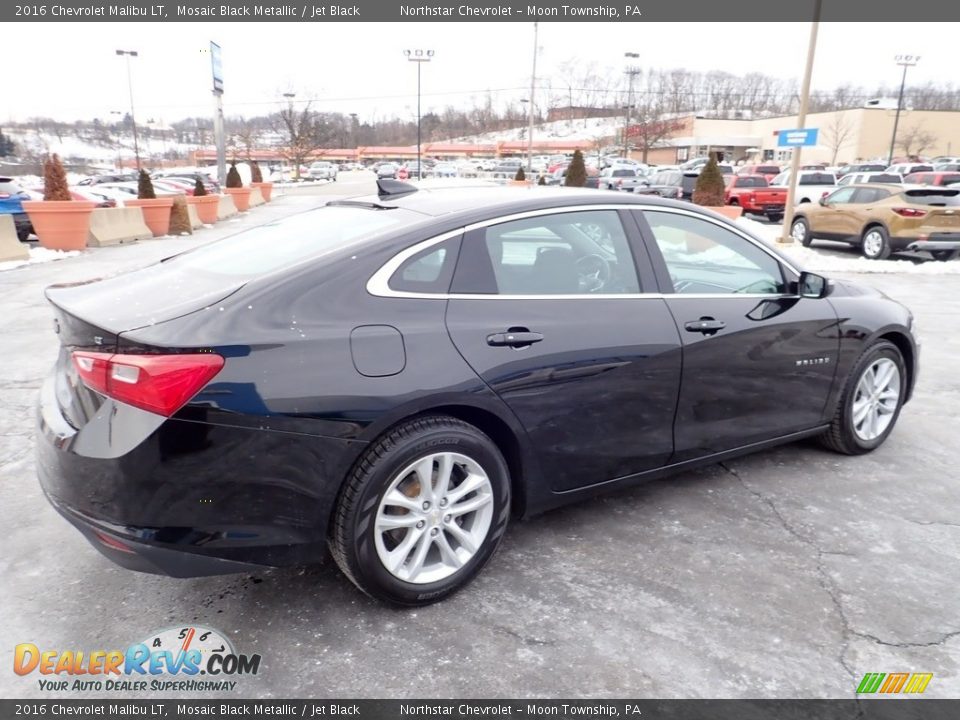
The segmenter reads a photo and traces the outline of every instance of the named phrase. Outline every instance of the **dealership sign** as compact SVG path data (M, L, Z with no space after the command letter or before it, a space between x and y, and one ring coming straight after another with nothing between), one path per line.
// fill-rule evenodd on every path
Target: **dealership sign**
M798 129L778 130L778 147L816 146L818 137L818 128L802 128Z

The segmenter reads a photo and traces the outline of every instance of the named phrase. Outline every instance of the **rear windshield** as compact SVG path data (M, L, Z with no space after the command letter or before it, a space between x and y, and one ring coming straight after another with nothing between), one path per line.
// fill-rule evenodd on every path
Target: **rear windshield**
M615 177L631 177L636 176L636 171L632 169L628 168L618 168L614 169L612 175Z
M5 193L13 194L19 192L21 189L19 185L8 178L0 178L0 192Z
M780 173L780 168L777 166L758 166L756 172L760 174L773 174L775 175Z
M811 172L800 176L798 185L831 185L835 184L835 176L827 173L821 173Z
M744 188L747 187L766 187L769 185L764 177L740 177L736 183L736 187Z
M867 178L865 182L872 183L889 183L900 184L902 181L900 176L896 174L885 174L881 173L872 175Z
M223 276L240 277L250 279L353 244L359 243L380 232L417 218L416 214L404 209L377 210L359 207L330 206L299 214L282 220L245 231L190 252L172 258L167 262L181 271L197 270Z
M933 206L944 206L953 207L960 206L960 189L945 189L926 188L922 189L909 190L903 193L904 198L908 201L914 204Z

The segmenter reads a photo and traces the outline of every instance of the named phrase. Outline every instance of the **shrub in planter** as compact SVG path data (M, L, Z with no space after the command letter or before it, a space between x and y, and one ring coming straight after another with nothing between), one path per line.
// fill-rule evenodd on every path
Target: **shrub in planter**
M259 188L262 196L265 202L269 202L271 198L273 182L264 182L262 172L257 161L253 161L251 165L251 186Z
M126 206L140 207L144 217L144 221L155 237L167 235L170 227L171 211L173 203L173 197L168 196L158 198L149 175L145 170L141 169L138 176L138 198L126 201Z
M540 175L537 185L545 186L547 183L544 175Z
M708 207L730 218L738 218L742 213L742 207L725 205L725 182L717 162L716 153L711 153L709 159L697 179L692 197L694 203L703 206Z
M96 204L91 201L74 201L70 193L64 168L58 156L54 154L44 161L44 201L23 201L22 205L24 210L28 215L42 247L57 250L79 250L85 248L89 231L91 214Z
M211 225L217 222L217 218L220 195L209 195L201 179L197 178L195 184L193 195L185 198L187 204L192 205L196 208L198 216L201 222L206 225Z
M251 184L258 183L262 183L263 179L262 172L257 161L252 161L251 166Z
M514 178L515 181L521 181L526 182L526 177L524 169L521 165L517 171Z
M575 187L584 187L587 179L587 175L583 156L580 150L576 150L570 164L567 169L565 183L566 186Z
M193 197L202 197L208 194L205 186L203 182L198 178L197 178L195 182Z
M243 187L242 179L236 167L235 162L232 162L226 177L226 185L225 192L232 196L235 205L238 211L243 212L249 210L251 187Z

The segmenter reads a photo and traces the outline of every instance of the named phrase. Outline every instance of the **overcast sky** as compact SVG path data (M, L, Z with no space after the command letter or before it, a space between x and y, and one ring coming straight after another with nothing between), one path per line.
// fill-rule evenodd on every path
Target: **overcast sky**
M432 48L435 59L423 68L423 113L449 104L467 106L491 89L501 98L528 97L533 39L533 23L411 23L369 23L261 23L50 23L9 25L4 33L3 56L18 59L5 69L0 122L40 115L66 120L110 117L110 111L128 111L126 66L115 49L136 49L141 55L131 61L138 122L151 118L166 121L211 113L209 40L222 45L226 114L252 115L277 110L284 91L297 92L297 101L313 97L316 109L358 114L362 122L389 115L416 115L416 70L402 55L404 48ZM621 74L626 50L640 53L640 67L722 70L740 74L755 71L786 79L802 77L809 30L807 23L648 24L638 23L545 23L540 23L538 77L559 77L558 64L572 57ZM900 53L922 54L920 65L911 69L908 81L950 83L956 76L956 47L933 39L944 37L943 26L931 23L825 23L821 25L813 89L827 89L847 83L869 87L900 82L893 56Z

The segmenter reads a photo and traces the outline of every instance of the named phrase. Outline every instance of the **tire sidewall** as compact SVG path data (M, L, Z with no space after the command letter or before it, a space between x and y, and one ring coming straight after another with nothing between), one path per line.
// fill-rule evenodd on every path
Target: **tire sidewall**
M843 418L843 433L849 443L864 452L872 450L883 444L896 425L901 411L908 383L908 378L903 357L895 345L886 341L881 341L870 348L862 355L850 377L844 399ZM882 358L891 359L896 365L900 374L900 386L897 406L890 423L883 433L873 440L867 441L859 437L854 430L853 419L853 404L856 394L856 389L866 369L877 360Z
M872 226L864 231L861 240L861 249L863 256L869 259L885 259L890 253L889 237L887 232L882 226ZM879 251L875 254L868 254L866 240L869 235L874 232L878 233L882 239L882 243Z
M379 597L398 604L420 605L441 599L461 588L474 578L494 553L501 540L509 518L510 498L509 472L505 461L491 440L479 431L458 424L447 427L432 428L392 448L371 470L350 519L353 544L349 550L354 556L354 567L359 575L358 580ZM377 553L375 541L375 519L384 495L396 474L419 458L438 452L455 452L468 456L482 466L490 481L493 495L494 509L488 534L480 548L467 564L451 576L432 583L418 584L405 582L391 574L383 565Z
M812 240L810 227L806 218L801 216L793 220L790 233L792 238L794 229L798 225L802 226L804 230L803 236L799 242L804 246L809 246Z

